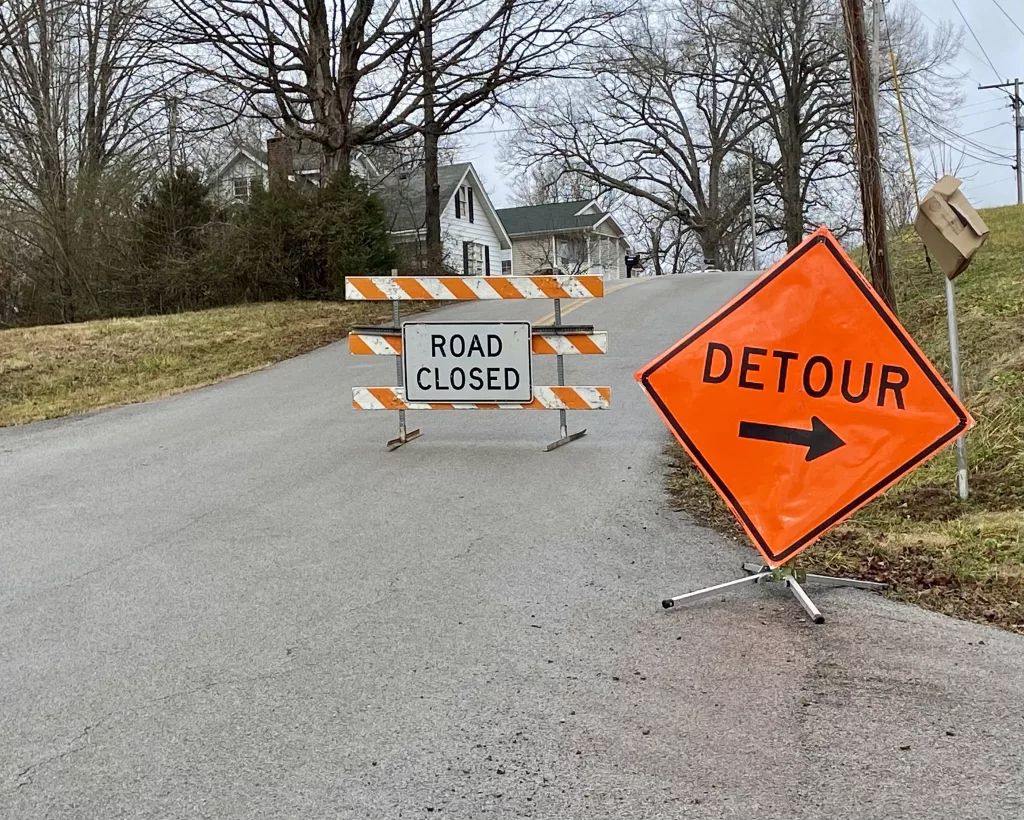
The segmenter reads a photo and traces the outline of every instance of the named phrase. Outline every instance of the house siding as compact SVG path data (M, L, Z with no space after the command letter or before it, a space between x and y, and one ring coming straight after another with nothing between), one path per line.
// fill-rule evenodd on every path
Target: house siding
M589 232L590 256L589 265L584 263L569 273L593 273L609 278L625 278L624 258L627 248L626 241L612 229ZM521 275L529 275L539 268L552 264L552 234L513 239L512 257L514 271Z
M243 177L259 180L264 189L268 188L269 177L267 169L251 159L240 151L232 160L230 164L215 177L212 184L212 193L224 202L234 201L233 179ZM368 178L368 163L364 157L357 155L352 157L352 172L356 177L364 180ZM309 184L320 185L320 176L317 172L298 174L299 178ZM295 182L296 174L291 174L290 179Z
M628 249L628 245L623 237L612 228L606 225L601 225L595 231L592 242L601 246L600 256L594 255L594 264L601 264L605 278L613 278L617 279L625 277L625 255Z
M489 248L490 266L490 276L501 275L502 242L487 218L480 193L474 190L474 221L470 223L467 213L463 213L459 219L455 218L455 196L447 203L441 215L441 232L444 249L444 260L446 265L461 274L463 270L463 242L472 242ZM518 269L513 261L513 273Z
M221 174L216 191L217 195L225 202L229 202L235 199L234 195L233 180L239 177L258 179L265 189L267 182L267 174L265 169L244 155L239 154L228 168Z
M512 252L513 272L517 275L532 275L537 268L552 264L551 235L539 237L527 237L519 239L513 238L512 243Z

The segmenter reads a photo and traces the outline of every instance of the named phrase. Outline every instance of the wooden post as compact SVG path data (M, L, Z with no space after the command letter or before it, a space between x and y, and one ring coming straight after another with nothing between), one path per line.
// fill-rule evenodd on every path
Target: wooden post
M862 0L841 0L850 57L855 127L855 142L863 215L865 245L867 252L872 284L877 292L892 310L896 311L895 295L890 273L886 235L885 213L875 97L872 85Z

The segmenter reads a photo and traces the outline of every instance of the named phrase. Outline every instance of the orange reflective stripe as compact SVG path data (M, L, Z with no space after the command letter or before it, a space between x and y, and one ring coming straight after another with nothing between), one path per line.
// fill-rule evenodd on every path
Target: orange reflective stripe
M357 335L351 335L349 338L349 343L350 353L358 355L372 355L374 352L366 343L363 338Z
M560 401L566 405L567 409L589 409L588 403L571 387L565 387L555 386L550 388Z
M597 390L598 393L605 401L610 403L610 387L598 387Z
M413 277L398 277L393 280L411 299L418 300L434 300L433 296L422 284L419 280Z
M588 276L580 276L578 280L583 287L587 290L595 297L603 297L604 293L604 282L602 277L598 276Z
M503 299L520 299L524 298L523 294L510 282L506 278L500 277L490 277L483 280Z
M350 284L367 300L388 300L388 296L368 279L357 277L351 277L346 281Z
M575 335L567 337L572 344L579 350L581 354L599 354L603 352L598 345L589 336L583 335Z
M439 280L458 300L477 300L479 297L466 283L461 277L440 277Z
M554 277L546 276L538 276L536 277L530 277L531 282L541 290L547 297L552 299L571 298L567 292L562 288Z
M395 393L391 388L367 388L370 393L376 399L387 409L405 409L405 404Z
M541 336L532 336L532 352L539 355L548 354L555 354L555 350L548 340Z

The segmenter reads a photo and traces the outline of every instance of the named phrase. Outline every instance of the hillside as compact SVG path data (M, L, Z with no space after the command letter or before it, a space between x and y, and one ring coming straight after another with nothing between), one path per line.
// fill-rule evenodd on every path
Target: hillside
M270 365L345 337L353 324L377 322L391 317L391 303L357 302L345 303L293 301L244 305L171 315L105 320L0 331L0 426L71 415L112 405L134 403L185 391Z
M961 503L954 488L955 462L951 447L886 493L805 553L798 561L805 568L884 581L894 585L893 595L950 614L994 623L1024 633L1024 298L1024 209L1014 206L981 211L992 235L967 272L956 280L965 401L979 424L968 436L970 499ZM928 273L922 247L912 227L890 241L899 317L930 358L948 378L949 361L942 273ZM727 533L743 537L732 516L677 448L671 488L681 507Z

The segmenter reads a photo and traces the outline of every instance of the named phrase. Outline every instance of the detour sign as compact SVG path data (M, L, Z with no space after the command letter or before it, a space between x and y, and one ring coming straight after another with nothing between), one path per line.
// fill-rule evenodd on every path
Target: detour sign
M757 548L772 567L784 563L974 424L967 411L828 231L822 227L708 320L638 372L635 376L679 441L732 510Z

